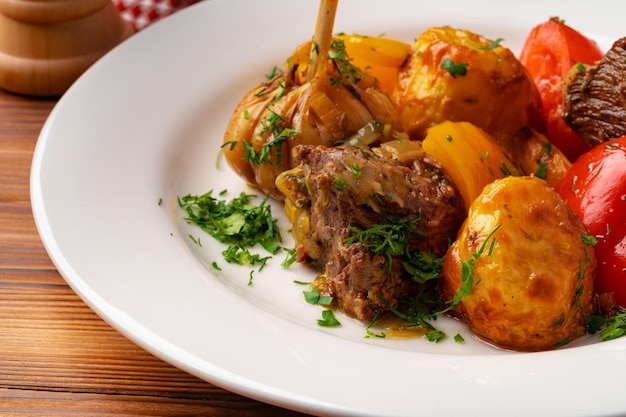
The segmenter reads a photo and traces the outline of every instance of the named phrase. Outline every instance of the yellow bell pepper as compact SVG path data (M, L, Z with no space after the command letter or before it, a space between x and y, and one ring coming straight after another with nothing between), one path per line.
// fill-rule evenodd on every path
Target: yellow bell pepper
M481 129L468 122L456 122L446 121L427 129L427 134L422 144L425 153L430 156L438 162L458 189L464 201L467 210L473 200L480 194L485 186L497 179L519 174L511 161L491 136Z
M399 69L405 61L410 53L411 45L394 39L371 36L366 36L354 34L341 34L335 36L335 39L343 41L348 55L353 65L369 72L379 81L381 90L387 93L391 93L397 85Z
M412 46L404 42L388 38L369 36L354 34L339 34L334 37L344 42L347 51L350 58L376 65L377 66L398 68L404 63Z

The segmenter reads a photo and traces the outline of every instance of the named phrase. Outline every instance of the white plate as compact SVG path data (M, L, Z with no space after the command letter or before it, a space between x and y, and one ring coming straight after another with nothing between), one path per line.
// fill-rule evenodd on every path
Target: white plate
M177 206L177 196L229 189L231 197L246 189L225 164L215 165L223 131L237 101L275 65L281 65L297 44L311 38L318 4L316 0L211 0L193 6L133 36L87 71L59 102L43 129L35 153L32 171L32 202L38 228L53 261L73 289L102 317L129 338L157 356L205 380L247 396L296 410L317 414L408 416L606 416L626 413L621 380L626 370L626 339L598 344L591 337L560 351L529 354L502 352L473 339L465 327L446 319L439 324L451 332L460 329L467 342L461 346L449 340L437 345L421 340L366 339L363 326L340 316L342 328L325 330L316 325L321 309L306 304L296 280L308 281L314 274L301 266L283 271L280 256L248 286L248 269L220 263L222 247L207 236L201 237L202 246L195 245L187 235L203 236L196 227L186 225ZM518 52L530 28L556 14L606 47L622 34L626 2L604 2L602 7L572 7L573 2L454 0L443 2L341 0L334 31L388 36L409 42L431 25L451 25L471 29L494 39L502 36L505 45ZM218 273L209 266L216 260L224 269ZM274 214L282 216L281 208L275 205ZM282 217L283 231L289 227Z

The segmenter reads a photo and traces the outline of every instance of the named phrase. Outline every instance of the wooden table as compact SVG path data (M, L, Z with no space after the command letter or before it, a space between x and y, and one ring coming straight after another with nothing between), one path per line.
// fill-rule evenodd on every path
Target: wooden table
M25 98L0 92L0 416L27 415L62 416L73 415L148 416L295 416L300 414L251 400L219 388L196 378L158 359L131 342L99 318L70 288L56 270L43 247L34 223L29 197L29 178L32 155L40 130L56 101Z

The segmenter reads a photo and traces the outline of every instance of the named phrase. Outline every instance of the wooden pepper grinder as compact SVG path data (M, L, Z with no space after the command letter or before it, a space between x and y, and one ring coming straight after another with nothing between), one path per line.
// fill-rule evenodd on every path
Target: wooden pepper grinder
M134 32L131 24L122 19L111 0L0 0L0 88L19 94L38 96L60 96L90 66L104 54Z

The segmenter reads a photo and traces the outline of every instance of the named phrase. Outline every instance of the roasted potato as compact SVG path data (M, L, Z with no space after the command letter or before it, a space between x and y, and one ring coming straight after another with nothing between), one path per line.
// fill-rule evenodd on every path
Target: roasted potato
M507 349L523 351L537 351L553 349L586 334L585 316L594 312L593 295L593 283L596 267L594 248L587 238L587 230L573 212L542 179L531 177L509 177L495 181L485 187L484 191L471 205L468 216L456 240L449 249L445 257L440 284L444 300L451 302L452 313L465 321L477 336L497 346Z
M540 96L536 87L526 70L510 50L493 41L472 32L445 26L429 28L415 40L410 57L400 71L398 85L394 98L400 111L401 122L405 131L414 139L422 140L428 128L444 121L464 121L472 123L492 135L498 143L509 149L517 144L510 144L522 127L531 127L541 132L545 131L545 120Z

